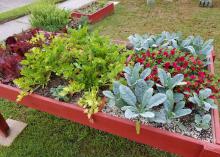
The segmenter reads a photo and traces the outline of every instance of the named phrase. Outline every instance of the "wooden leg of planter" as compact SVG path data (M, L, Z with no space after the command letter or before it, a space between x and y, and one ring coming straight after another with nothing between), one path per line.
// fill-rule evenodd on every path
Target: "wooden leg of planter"
M7 137L9 133L9 127L4 118L1 114L0 112L0 136L2 136Z

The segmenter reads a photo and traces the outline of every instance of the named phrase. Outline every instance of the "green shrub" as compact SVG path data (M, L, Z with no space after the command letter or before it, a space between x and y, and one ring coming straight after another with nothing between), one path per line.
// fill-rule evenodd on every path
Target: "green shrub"
M35 27L40 28L47 31L58 31L58 30L63 28L64 27L68 24L70 20L69 21L70 12L66 10L57 8L55 5L56 4L42 3L31 9L31 16L30 21L32 26Z

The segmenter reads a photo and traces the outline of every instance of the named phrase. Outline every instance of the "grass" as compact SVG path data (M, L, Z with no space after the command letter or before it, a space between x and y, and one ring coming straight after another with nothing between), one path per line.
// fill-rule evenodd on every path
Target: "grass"
M2 111L5 117L20 120L28 123L28 127L24 131L13 144L10 148L0 148L0 157L12 157L28 156L32 157L39 156L48 157L52 156L56 157L60 156L95 157L109 156L118 157L173 157L173 155L153 149L145 145L138 144L134 142L86 127L43 113L36 111L2 100L0 102L0 111ZM205 38L214 38L215 42L215 48L217 57L215 65L216 67L216 73L220 73L220 54L218 53L220 50L220 4L214 4L215 8L199 8L197 0L183 0L175 1L172 3L160 2L153 8L149 8L145 6L144 0L139 1L129 0L120 0L121 4L117 6L116 13L93 26L95 29L99 29L101 33L109 36L114 39L121 39L125 40L129 35L136 32L141 33L149 32L150 33L159 33L165 30L168 31L181 31L185 37L191 34L200 35Z
M25 15L28 15L30 12L31 8L35 7L37 4L42 2L44 0L36 0L36 2L30 4L17 8L16 8L12 10L7 11L2 13L0 13L0 23L3 23L8 21L13 20L17 18L21 17ZM56 3L61 2L66 0L45 0L48 1L50 3Z

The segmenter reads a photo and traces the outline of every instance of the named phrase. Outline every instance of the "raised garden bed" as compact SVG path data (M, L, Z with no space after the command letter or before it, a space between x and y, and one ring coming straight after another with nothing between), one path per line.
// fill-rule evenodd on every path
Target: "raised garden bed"
M202 141L175 133L145 125L141 125L141 132L138 136L135 131L135 124L131 121L119 118L100 112L92 116L94 121L93 124L89 121L82 108L75 105L62 102L49 98L44 97L36 94L31 94L23 99L19 104L44 112L63 118L97 129L116 135L135 141L139 143L147 144L160 149L166 151L187 157L219 157L220 153L220 137L219 130L220 132L219 121L219 117L217 109L212 111L212 115L213 119L212 124L214 139L213 143ZM0 83L0 97L15 102L20 90L16 88L6 85ZM214 68L212 63L211 69L215 69Z
M43 49L39 48L34 49L28 54L27 54L22 62L21 77L17 76L13 84L8 83L0 84L0 97L12 101L21 100L19 104L85 125L142 143L147 144L165 151L188 157L203 157L207 156L212 157L218 157L220 154L220 136L218 133L220 130L218 109L210 109L215 106L210 102L208 109L204 113L210 113L211 124L203 126L199 129L209 129L211 138L210 140L189 137L173 132L146 124L139 125L139 133L137 126L136 119L126 118L120 118L103 112L99 112L103 106L99 104L100 98L102 96L99 92L109 88L109 79L116 78L117 80L128 79L128 73L132 71L127 65L127 70L122 73L120 68L123 68L126 58L130 53L116 45L112 45L108 39L100 36L96 33L88 33L87 28L83 28L78 31L73 29L70 35L62 36L57 36L48 44L43 45ZM150 51L142 51L145 53L137 53L132 55L139 57L132 60L130 56L126 63L134 66L134 62L142 62L147 67L141 74L141 79L135 79L142 83L146 81L155 81L152 86L141 92L149 94L151 89L157 88L160 82L161 77L160 73L162 69L157 68L160 79L156 78L156 74L148 68L146 62L152 64L154 70L154 63L157 63L159 58L161 64L167 71L164 75L168 75L168 71L175 71L173 78L178 74L178 80L176 77L173 82L172 89L177 85L186 85L186 82L182 82L184 78L180 70L187 70L179 67L185 60L184 56L189 59L186 67L194 67L196 70L188 69L190 71L183 74L191 74L185 79L188 81L191 75L194 71L201 72L202 77L206 76L210 76L208 70L204 71L199 70L204 66L204 62L200 59L196 60L190 53L172 49L171 48L168 54L167 50L158 49ZM195 111L199 113L200 108L185 106L185 101L178 110L185 111L184 114L177 114L176 109L172 113L173 119L188 115ZM164 106L157 106L170 99L158 88L158 92L153 95L161 96L156 98L161 102L153 105L160 109ZM176 107L179 102L183 102L184 95L179 93L186 90L178 87L179 95L175 105ZM213 55L209 56L209 70L214 75ZM154 110L148 110L140 111L140 116L145 112L153 118L151 114L156 114L158 108L154 108ZM67 100L67 96L76 98L76 93L85 95L79 95L81 101L75 101ZM204 101L212 96L209 89L208 93L201 92L205 96L200 98ZM165 63L168 57L170 62L174 60L177 64L166 67ZM50 87L50 82L57 78L59 81ZM215 87L207 85L208 82L202 81L205 87L212 87L215 91ZM143 95L142 103L148 102L151 98L147 99ZM130 91L127 90L123 99L127 103L127 94ZM146 57L148 54L155 59L148 61ZM72 103L67 103L52 99L54 98L65 101L69 101ZM195 67L193 65L199 61L201 66ZM95 85L101 88L97 90L93 93ZM24 90L22 91L14 87L15 84ZM192 89L198 93L198 89L193 86ZM138 50L140 44L133 48ZM170 80L171 74L165 77ZM206 51L207 47L212 44L205 44ZM60 88L65 93L59 93ZM120 94L123 92L119 86ZM135 67L141 64L135 63ZM186 98L190 97L186 92ZM149 78L151 73L154 77ZM67 48L62 45L69 45ZM33 93L27 96L28 92ZM134 74L139 75L139 71ZM157 52L157 58L154 58L156 54ZM136 97L130 101L136 100ZM162 103L161 97L164 97ZM164 83L160 84L165 87ZM112 96L109 91L108 95ZM146 50L150 48L146 46ZM168 121L170 117L166 117ZM64 87L57 86L64 85ZM71 80L73 76L74 80ZM107 106L109 106L109 100Z
M71 15L73 17L80 18L84 16L88 18L90 24L91 23L95 23L101 20L107 16L111 15L114 11L114 3L107 3L106 5L100 6L101 5L97 2L94 2L90 4L85 6L82 8L73 12Z

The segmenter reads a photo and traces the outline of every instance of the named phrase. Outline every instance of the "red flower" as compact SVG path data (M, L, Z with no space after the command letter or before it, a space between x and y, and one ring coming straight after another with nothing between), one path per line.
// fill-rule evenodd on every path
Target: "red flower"
M175 69L178 65L177 64L177 62L173 62L173 66Z
M149 68L151 66L150 63L148 63L144 66L147 68Z
M171 55L175 55L175 49L173 49L170 51Z
M187 76L188 78L188 74L184 74L185 79Z
M190 57L190 60L191 62L195 62L195 58L194 57Z
M192 71L195 71L196 69L193 65L191 68Z
M166 58L167 57L169 56L168 52L165 51L163 54Z
M184 91L189 92L192 90L188 87L186 87L185 86Z
M196 77L195 75L191 75L190 78L191 79L193 80L197 78Z
M150 54L149 49L146 53L146 56L149 57L151 56L151 52Z
M188 61L184 61L183 65L181 65L185 68L187 68L189 63Z
M162 61L162 59L159 59L157 61L159 65Z
M198 81L197 83L196 81L194 84L195 87L198 87L199 85Z
M186 57L183 56L179 57L179 61L182 62L186 61L185 60L185 58Z
M136 62L138 62L142 64L144 63L144 59L140 58L138 58L137 57Z
M203 62L201 60L197 60L197 64L199 65L203 65Z
M171 66L170 62L166 62L164 65L165 68L167 69Z
M204 78L205 78L205 72L198 72L199 77Z
M175 69L176 71L180 72L181 71L181 67L180 66L176 66Z

